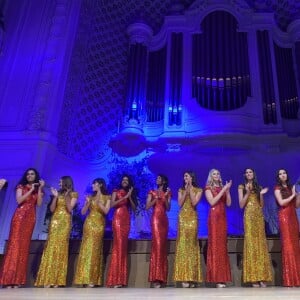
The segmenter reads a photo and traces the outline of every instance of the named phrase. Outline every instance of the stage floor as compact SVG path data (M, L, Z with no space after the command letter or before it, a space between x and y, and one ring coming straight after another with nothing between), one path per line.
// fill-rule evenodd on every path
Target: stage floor
M123 288L119 289L99 288L46 288L31 288L9 289L0 289L0 299L15 300L19 300L56 299L66 299L70 300L85 299L109 300L116 299L128 300L167 299L177 300L186 299L199 299L203 300L208 299L223 299L228 300L232 299L255 300L269 300L284 299L295 300L300 298L300 288L269 287L265 288L252 288L230 287L228 288L195 288L191 289L175 288L165 288L161 289L145 288Z

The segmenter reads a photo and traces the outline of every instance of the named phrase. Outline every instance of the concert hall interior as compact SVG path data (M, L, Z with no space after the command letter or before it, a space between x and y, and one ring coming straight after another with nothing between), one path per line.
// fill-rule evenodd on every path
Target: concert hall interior
M238 203L238 185L244 182L243 174L246 168L254 168L261 186L269 188L263 209L268 243L276 276L272 285L280 285L280 245L276 203L274 193L276 171L281 168L287 169L292 185L300 181L300 113L299 104L300 82L300 2L296 0L208 0L27 0L0 0L0 178L5 178L8 183L0 192L0 255L2 260L13 214L17 206L15 188L25 170L30 167L36 168L46 183L43 203L37 210L36 224L33 232L28 270L28 286L32 286L42 247L48 237L50 187L58 187L59 178L64 175L71 175L80 198L73 212L73 225L71 235L70 261L75 264L84 220L80 213L93 179L101 177L106 180L110 193L117 186L123 173L131 174L137 189L139 205L136 213L131 215L130 244L130 257L133 269L129 282L129 287L149 287L147 280L151 234L151 210L145 210L147 192L154 188L157 174L164 174L168 177L172 198L169 213L169 263L171 271L177 233L178 213L177 193L182 184L184 171L191 170L196 173L199 186L204 189L210 168L215 168L221 171L223 183L232 179L231 195L233 203L227 210L230 259L234 270L234 285L240 286L243 234L243 212ZM207 236L208 203L203 195L197 207L202 260ZM105 236L105 253L109 256L112 236L111 222L113 214L111 210L107 217ZM174 284L170 273L169 286ZM71 274L74 269L73 265L68 267Z

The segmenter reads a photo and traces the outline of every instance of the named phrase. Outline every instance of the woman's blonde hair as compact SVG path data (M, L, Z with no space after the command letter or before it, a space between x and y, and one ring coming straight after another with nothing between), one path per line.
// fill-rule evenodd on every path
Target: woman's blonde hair
M211 169L209 172L207 180L206 185L209 186L213 187L214 186L214 182L212 176L213 173L217 171L220 175L220 171L217 169ZM223 186L222 181L221 174L220 176L219 183L220 187L222 187Z

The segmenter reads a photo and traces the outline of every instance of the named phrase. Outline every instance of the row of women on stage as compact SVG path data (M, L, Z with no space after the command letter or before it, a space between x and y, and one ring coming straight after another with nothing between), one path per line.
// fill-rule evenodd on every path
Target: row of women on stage
M95 179L92 184L93 194L86 197L85 203L82 209L82 214L89 213L85 221L82 240L73 284L91 287L105 285L109 287L126 287L128 282L127 246L130 227L130 209L134 210L137 206L135 191L130 176L123 176L120 186L109 196L106 190L106 182L102 179ZM227 249L227 227L225 207L231 205L231 180L223 185L219 170L212 169L209 173L204 192L206 198L210 205L208 221L208 244L205 279L202 273L199 244L197 234L198 230L196 206L200 200L203 190L197 186L194 172L184 172L183 184L178 193L178 202L180 207L173 279L184 287L194 287L203 282L212 283L219 287L224 287L232 281L230 264ZM35 169L29 168L24 174L16 188L16 198L18 205L11 222L10 233L6 251L0 271L0 284L4 287L18 287L26 284L26 271L31 237L35 222L35 208L42 203L44 182ZM269 190L259 185L253 169L247 168L244 174L244 183L238 186L239 204L244 209L244 226L245 230L243 268L243 282L248 283L255 287L265 287L267 283L272 281L272 268L265 233L263 211L263 195ZM60 180L60 190L50 188L53 197L50 208L53 213L49 229L48 239L45 246L34 286L51 287L66 286L69 238L71 227L71 213L77 201L78 195L74 190L72 178L64 175ZM274 192L279 208L278 212L282 249L283 286L300 286L300 252L298 235L299 231L296 209L300 204L300 195L295 193L295 187L290 184L286 170L280 169L277 173L277 181ZM152 245L149 269L149 280L154 288L166 286L168 271L167 246L168 222L166 212L170 207L171 192L168 187L168 178L160 174L156 179L157 189L149 191L147 198L146 209L153 208L151 223L152 231ZM113 220L113 244L106 282L103 284L103 238L105 226L105 216L111 208L115 208Z

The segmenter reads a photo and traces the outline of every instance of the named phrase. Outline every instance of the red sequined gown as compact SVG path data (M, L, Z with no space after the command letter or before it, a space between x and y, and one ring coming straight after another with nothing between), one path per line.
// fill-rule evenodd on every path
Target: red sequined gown
M299 235L299 226L295 206L295 198L285 206L280 206L278 213L280 234L281 238L282 250L282 268L283 286L300 286L300 258ZM275 186L275 190L281 190L281 194L283 199L288 198L292 194L292 190L290 188L286 187Z
M153 282L158 281L162 283L167 283L168 268L167 251L168 223L168 219L166 213L166 204L167 198L164 191L153 190L148 193L154 198L158 197L157 201L153 208L153 212L151 221L152 237L152 243L150 260L148 281Z
M210 207L209 215L208 220L208 244L207 257L206 278L206 282L217 283L221 283L232 282L228 252L227 254L227 226L225 204L226 206L226 193L221 198L215 205ZM221 190L221 187L206 187L206 189L210 189L214 198Z
M11 222L9 238L7 244L6 254L4 257L0 272L0 285L24 285L26 282L26 276L27 264L31 239L36 220L36 205L38 196L37 192L34 192L30 195L17 207ZM22 189L22 195L26 194L32 187L20 185L16 189Z
M125 199L116 205L112 223L113 235L113 243L111 257L110 265L108 269L108 273L107 277L106 286L111 287L118 285L127 286L128 282L128 255L127 251L128 245L128 237L130 229L130 225L129 200ZM125 196L128 193L124 190L119 190L115 192L117 192L116 199L117 200Z

